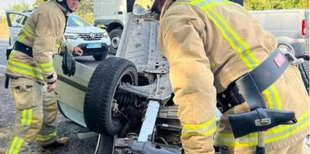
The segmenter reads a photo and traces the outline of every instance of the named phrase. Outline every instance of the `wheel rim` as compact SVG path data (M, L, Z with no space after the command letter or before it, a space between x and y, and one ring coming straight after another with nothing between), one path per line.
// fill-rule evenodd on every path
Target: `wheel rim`
M112 48L117 49L119 45L120 39L121 38L117 35L113 36L111 40L111 44Z
M121 82L125 83L127 82L133 85L137 84L134 80L134 75L133 71L129 71L123 75L122 76L116 87L113 97L114 97L113 100L111 107L111 116L113 124L115 125L119 124L120 121L125 120L125 116L122 112L123 109L129 105L127 104L134 103L135 100L134 99L133 94L131 94L127 92L122 91L117 88L120 84Z

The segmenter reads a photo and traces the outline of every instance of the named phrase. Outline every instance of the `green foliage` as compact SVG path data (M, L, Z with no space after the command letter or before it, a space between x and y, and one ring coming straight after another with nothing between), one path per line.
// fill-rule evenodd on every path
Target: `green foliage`
M85 20L89 23L93 24L94 23L93 6L93 0L81 0L81 1L78 8L74 13L75 14L79 16Z
M297 8L301 9L305 9L309 8L309 1L307 0L244 0L244 7L248 10L266 10L283 9L297 9Z
M94 22L93 11L93 0L81 0L81 1L78 8L78 9L73 13L79 16L89 23L93 23ZM41 6L40 5L45 3L45 2L49 0L36 0L32 6L35 7Z
M45 3L47 1L45 0L36 0L32 5L33 7L37 7L40 6L40 5Z
M24 2L26 1L22 0L19 0L19 2L12 5L9 5L7 9L8 10L12 10L21 11L31 9L31 8L30 4Z

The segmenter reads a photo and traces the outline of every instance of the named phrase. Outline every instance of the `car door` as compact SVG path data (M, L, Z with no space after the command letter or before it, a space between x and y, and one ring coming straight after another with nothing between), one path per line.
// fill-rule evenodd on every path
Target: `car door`
M9 29L9 45L11 46L15 43L17 35L23 26L25 22L28 17L27 13L23 12L20 12L11 10L7 10L6 13L7 21Z

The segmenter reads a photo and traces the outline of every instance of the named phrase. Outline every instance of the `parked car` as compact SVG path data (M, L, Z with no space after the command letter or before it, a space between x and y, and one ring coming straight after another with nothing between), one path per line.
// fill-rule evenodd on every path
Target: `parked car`
M277 38L278 42L283 43L288 43L294 48L296 57L302 57L305 55L309 55L309 10L305 9L284 9L280 10L267 10L249 11L249 13L253 15L259 22L263 28L265 30L273 34Z
M67 27L65 33L65 37L67 38L68 42L74 45L80 47L84 51L83 56L93 56L95 60L99 61L104 59L107 57L108 51L111 45L109 36L106 30L96 27L88 23L80 17L76 15L72 14L68 16ZM29 10L21 12L9 10L7 10L6 13L9 29L9 43L11 47L16 40L17 35L25 23L25 22L32 12L32 10Z

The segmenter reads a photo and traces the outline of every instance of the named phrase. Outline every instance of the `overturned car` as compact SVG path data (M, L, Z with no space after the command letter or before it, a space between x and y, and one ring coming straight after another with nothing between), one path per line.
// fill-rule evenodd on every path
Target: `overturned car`
M62 57L56 55L54 64L59 76L58 86L56 91L61 97L59 101L59 107L64 116L70 119L80 125L88 128L99 135L95 153L114 153L123 154L127 153L168 154L179 154L183 153L180 139L181 133L181 126L177 116L177 107L173 102L173 94L169 79L169 66L167 61L160 51L157 39L158 22L156 19L157 14L151 13L140 15L135 15L128 13L126 20L126 25L123 31L121 43L115 57L109 57L102 61L95 69L79 63L77 63L77 69L74 77L68 77L61 73L62 72L60 64ZM290 49L284 43L280 45ZM218 117L221 115L218 111Z

